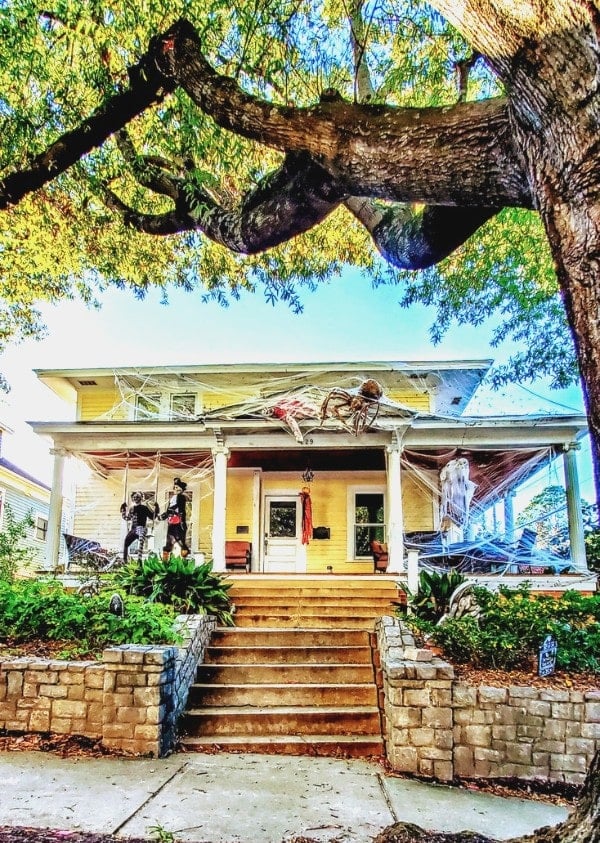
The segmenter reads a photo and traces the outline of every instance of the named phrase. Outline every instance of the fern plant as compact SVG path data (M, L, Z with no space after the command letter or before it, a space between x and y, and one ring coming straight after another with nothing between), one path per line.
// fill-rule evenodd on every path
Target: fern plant
M212 562L207 562L197 565L193 559L171 555L165 562L155 554L150 554L142 563L132 562L115 572L115 582L129 593L141 596L149 601L171 605L178 611L184 613L203 613L215 616L220 625L233 625L232 608L228 594L231 584L221 575L212 571Z
M437 573L439 572L422 570L419 574L418 590L416 594L412 594L405 588L411 610L419 619L435 623L445 614L449 606L450 597L458 586L465 582L465 577L455 571Z

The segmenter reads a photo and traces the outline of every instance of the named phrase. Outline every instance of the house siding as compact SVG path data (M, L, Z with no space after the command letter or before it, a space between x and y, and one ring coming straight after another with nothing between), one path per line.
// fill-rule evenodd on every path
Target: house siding
M2 511L0 515L0 529L4 529L5 523L5 507L9 506L15 521L22 521L29 513L35 520L38 515L47 520L49 511L49 492L41 489L37 489L30 483L24 483L21 489L20 478L13 476L3 469L0 469L0 495L2 499ZM26 536L20 541L20 546L27 549L31 552L32 568L43 566L45 558L47 545L46 540L36 539L35 535L36 531L35 526L27 528ZM29 567L18 573L25 573L29 571Z
M107 418L114 420L134 419L135 395L123 396L116 386L112 388L88 387L81 388L78 394L77 419L81 421L89 421ZM257 399L257 386L253 385L225 389L207 389L188 393L195 395L198 412L209 412L222 408L251 401L255 403ZM386 399L415 410L426 412L431 411L431 397L429 393L406 390L385 389L384 394ZM157 381L153 386L147 390L147 394L160 394L162 398L160 415L168 418L170 405L170 396L175 393L172 389L162 388Z

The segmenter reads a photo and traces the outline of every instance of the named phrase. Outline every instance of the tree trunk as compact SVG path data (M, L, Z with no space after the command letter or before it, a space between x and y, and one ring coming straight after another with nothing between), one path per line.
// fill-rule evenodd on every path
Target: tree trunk
M538 830L533 834L509 839L506 843L600 843L600 753L598 751L589 769L581 795L573 812L564 822L552 827L545 827ZM433 832L408 823L397 823L383 830L375 839L373 843L496 843L495 839L465 831L447 834Z

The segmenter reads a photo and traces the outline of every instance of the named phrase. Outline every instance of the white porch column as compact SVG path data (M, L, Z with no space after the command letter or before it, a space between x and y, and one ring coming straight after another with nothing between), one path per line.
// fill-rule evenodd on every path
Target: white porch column
M580 447L578 443L572 443L565 447L563 458L565 477L568 520L571 555L573 565L577 571L584 572L588 571L586 559L582 514L581 507L581 497L578 477L577 462L577 452Z
M505 540L511 544L514 540L514 502L515 494L514 490L510 489L505 493L504 502L504 528Z
M225 539L226 517L227 469L227 459L230 451L225 447L221 446L212 450L214 473L213 508L212 547L213 571L225 571Z
M50 453L54 456L52 482L49 507L46 554L46 562L48 569L53 571L57 568L59 561L63 500L63 476L66 451L62 449L51 449Z
M389 558L387 573L400 573L404 570L403 553L403 522L401 484L400 445L395 443L386 447L387 457L387 499L388 531L387 538Z

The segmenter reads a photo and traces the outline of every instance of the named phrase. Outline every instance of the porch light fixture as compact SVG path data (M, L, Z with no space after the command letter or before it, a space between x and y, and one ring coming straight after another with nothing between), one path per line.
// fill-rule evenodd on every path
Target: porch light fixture
M311 466L307 466L303 473L302 472L301 479L307 484L311 482L314 478L314 473L310 467Z

